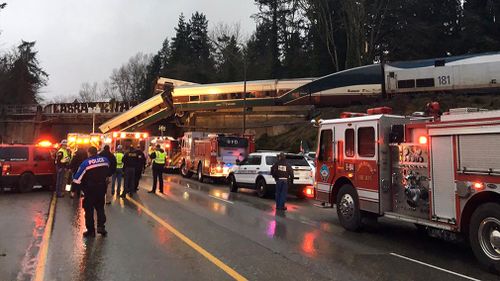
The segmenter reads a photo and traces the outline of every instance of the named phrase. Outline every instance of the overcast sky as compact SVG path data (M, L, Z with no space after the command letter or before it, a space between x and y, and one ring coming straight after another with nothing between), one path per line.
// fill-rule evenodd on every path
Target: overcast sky
M4 51L19 43L21 39L28 41L35 41L41 65L49 75L49 84L43 91L46 98L63 95L76 95L82 82L101 82L107 79L114 68L119 67L137 52L154 53L159 50L165 37L173 37L180 13L184 13L185 17L189 19L192 13L196 11L203 12L209 21L209 28L221 22L230 24L239 23L243 34L248 36L255 28L255 22L249 17L257 11L253 0L87 0L80 1L71 0L3 0L8 6L0 12L0 50Z

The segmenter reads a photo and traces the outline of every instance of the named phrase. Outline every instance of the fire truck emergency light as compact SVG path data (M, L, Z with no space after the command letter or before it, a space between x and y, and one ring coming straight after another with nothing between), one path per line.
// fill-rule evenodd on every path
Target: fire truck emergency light
M426 136L420 136L418 140L419 142L419 144L427 144L428 140Z
M52 146L52 143L50 141L46 140L43 140L39 142L38 145L39 146L44 147L48 147Z

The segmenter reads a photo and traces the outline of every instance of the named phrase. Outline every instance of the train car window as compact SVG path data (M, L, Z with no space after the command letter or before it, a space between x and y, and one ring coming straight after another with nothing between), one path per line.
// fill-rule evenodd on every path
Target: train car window
M346 129L345 134L345 153L346 157L354 157L355 151L355 146L354 135L355 137L354 129Z
M333 137L332 130L323 130L322 132L321 130L320 141L320 149L318 159L320 161L332 161L333 159Z
M195 101L199 101L200 100L200 96L190 96L189 99L190 102Z
M445 66L445 60L443 59L439 60L435 60L434 65L436 67L440 67Z
M407 80L398 80L397 84L399 89L410 88L415 88L415 81L414 79L411 79Z
M241 99L243 97L242 93L231 93L231 99Z
M375 131L373 127L362 127L358 129L358 152L359 156L364 157L371 157L375 156Z
M434 87L435 85L434 78L425 78L423 79L417 79L416 82L416 86L417 88L422 87Z

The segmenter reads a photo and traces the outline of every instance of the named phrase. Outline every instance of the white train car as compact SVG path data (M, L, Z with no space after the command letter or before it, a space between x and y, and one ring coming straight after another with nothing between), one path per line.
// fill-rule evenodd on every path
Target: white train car
M433 59L387 63L384 65L385 85L386 93L391 94L426 92L481 93L499 92L500 88L500 53L485 53L481 54L448 57Z

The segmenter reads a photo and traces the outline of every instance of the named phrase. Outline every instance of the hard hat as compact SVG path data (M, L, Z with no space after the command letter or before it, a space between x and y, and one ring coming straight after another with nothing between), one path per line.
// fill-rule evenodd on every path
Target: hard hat
M67 145L67 141L68 140L64 139L59 143L62 145Z
M122 148L122 145L118 145L117 148L119 150L123 149Z

